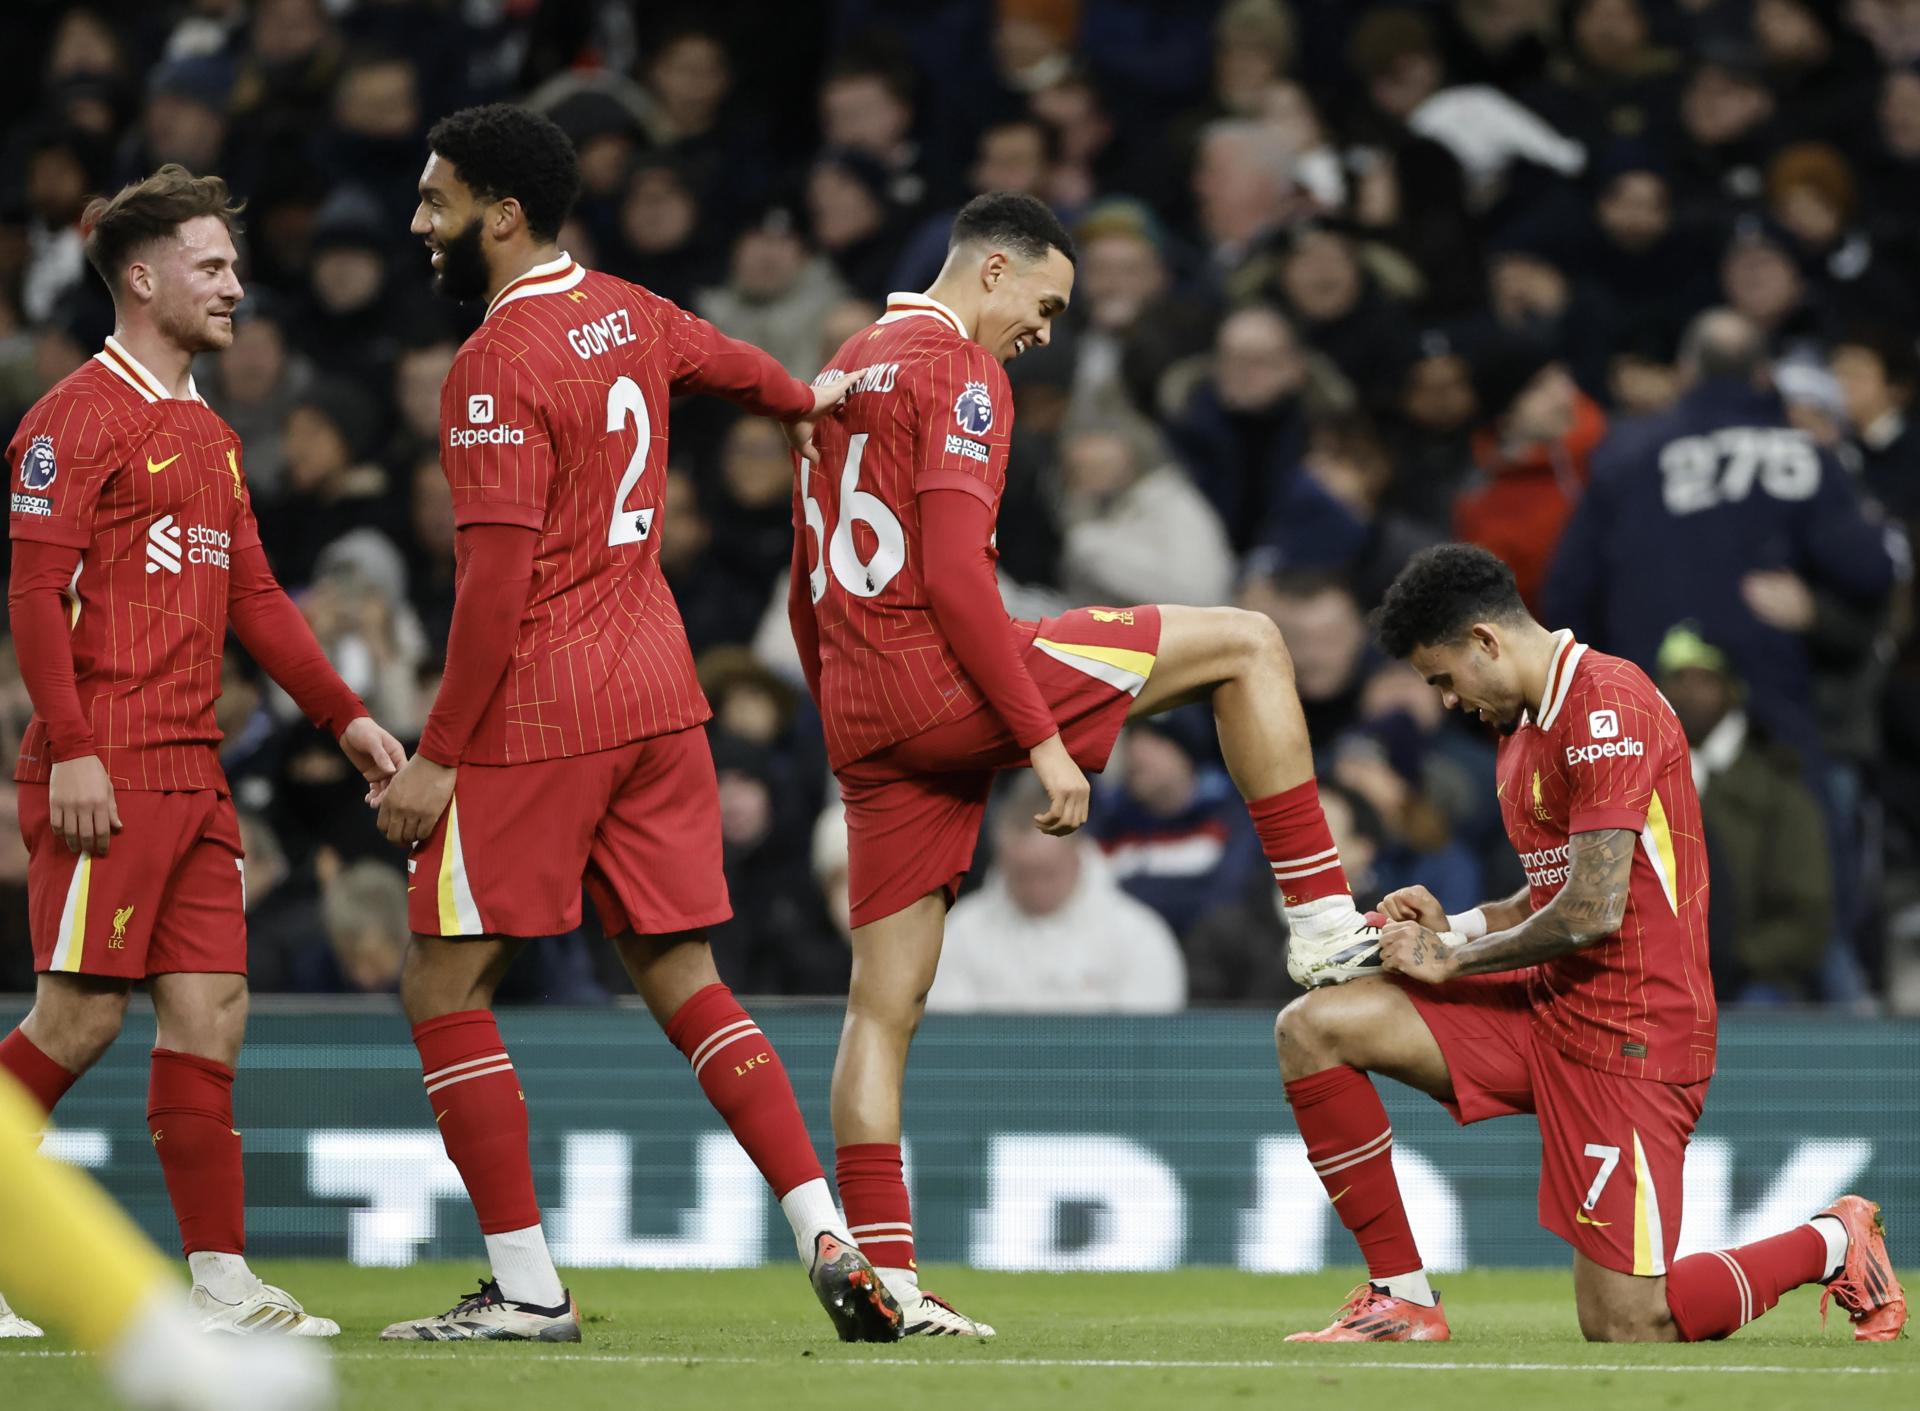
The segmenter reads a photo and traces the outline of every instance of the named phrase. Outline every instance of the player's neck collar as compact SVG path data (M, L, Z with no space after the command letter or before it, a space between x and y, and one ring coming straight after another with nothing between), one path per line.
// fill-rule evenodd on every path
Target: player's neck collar
M928 316L944 319L965 339L970 336L964 322L951 308L923 293L894 292L887 295L887 311L877 322L883 324L914 316Z
M103 349L93 357L114 375L131 386L149 403L175 399L162 381L137 359L112 335L107 335ZM189 373L186 400L205 403Z
M556 259L533 267L503 287L490 303L487 310L488 317L507 304L519 299L543 294L564 292L572 289L584 279L586 271L563 250Z
M1577 642L1571 629L1561 629L1554 633L1555 646L1549 660L1537 726L1544 731L1552 727L1569 693L1577 666L1587 647ZM1529 713L1523 711L1522 724L1530 724Z

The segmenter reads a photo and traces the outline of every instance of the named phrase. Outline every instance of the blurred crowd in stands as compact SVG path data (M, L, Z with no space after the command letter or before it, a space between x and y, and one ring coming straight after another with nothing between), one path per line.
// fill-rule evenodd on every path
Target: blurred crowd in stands
M1503 554L1541 617L1654 672L1693 740L1714 869L1713 958L1724 1001L1920 1010L1920 647L1910 606L1910 533L1920 514L1920 2L1907 0L821 0L788 4L506 0L15 0L0 23L13 64L0 183L0 421L5 427L111 331L111 308L79 249L84 200L169 160L224 174L246 201L244 323L198 384L240 433L267 549L335 663L384 724L411 739L433 698L452 607L452 524L436 454L439 383L480 311L435 301L424 249L406 232L429 124L465 103L513 98L551 114L578 143L586 193L561 242L577 259L670 296L809 378L895 289L920 290L941 266L950 215L973 192L1015 188L1047 199L1078 241L1077 288L1051 343L1010 367L1019 417L998 541L1008 607L1026 617L1081 603L1237 603L1272 615L1290 643L1340 855L1363 898L1422 881L1456 911L1521 883L1493 796L1493 742L1370 644L1365 614L1412 551L1457 537ZM1287 996L1276 896L1201 707L1128 731L1080 839L1039 838L1019 779L984 833L974 887L954 912L935 1008L1155 1009ZM712 702L734 920L714 934L722 974L743 993L832 994L846 985L845 834L781 606L790 548L790 466L778 428L699 400L675 408L662 551ZM225 764L245 820L254 988L317 993L392 990L406 940L403 860L378 837L340 754L230 645L219 711ZM528 949L501 999L600 1002L627 989L593 925ZM23 854L11 818L0 819L0 990L28 986ZM0 748L10 757L31 707L9 662L0 675Z

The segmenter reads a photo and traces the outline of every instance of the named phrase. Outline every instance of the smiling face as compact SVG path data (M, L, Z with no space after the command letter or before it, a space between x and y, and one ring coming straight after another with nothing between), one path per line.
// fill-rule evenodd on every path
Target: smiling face
M129 264L126 277L130 291L149 303L155 325L171 342L190 354L227 349L233 341L233 312L244 292L237 275L237 254L227 226L218 216L199 216L182 223L170 239L155 240Z
M1420 645L1407 660L1438 693L1443 706L1475 717L1507 736L1517 729L1526 704L1514 653L1509 650L1498 625L1476 622L1460 642Z
M431 154L418 184L420 199L409 230L426 244L435 273L434 290L459 303L482 297L489 286L490 274L482 239L484 223L490 210L501 203L483 204L460 177L454 166L436 153Z
M989 252L978 267L983 293L976 316L975 338L1004 363L1032 348L1050 343L1052 320L1068 307L1075 275L1073 263L1058 248L1049 248L1043 260L1025 260L1002 249Z

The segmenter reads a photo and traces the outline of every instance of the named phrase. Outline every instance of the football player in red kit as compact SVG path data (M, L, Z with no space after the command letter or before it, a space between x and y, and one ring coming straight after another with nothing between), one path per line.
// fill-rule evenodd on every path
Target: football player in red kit
M240 298L227 185L171 164L87 209L86 255L113 295L117 327L102 350L40 399L21 422L12 444L10 616L21 673L35 707L15 773L29 861L29 918L38 979L33 1011L0 1044L0 1065L48 1112L117 1037L134 983L147 981L158 1020L148 1101L151 1133L194 1275L190 1306L208 1329L332 1337L339 1328L255 1276L245 1263L242 1140L232 1121L232 1090L248 1007L244 880L237 817L219 761L215 706L228 627L314 723L328 729L365 779L385 782L405 757L328 663L301 613L275 580L260 544L237 435L200 397L189 369L195 355L228 347Z
M1577 1315L1589 1340L1688 1341L1726 1337L1801 1284L1823 1283L1866 1341L1896 1338L1908 1316L1874 1204L1850 1194L1791 1231L1734 1249L1677 1258L1684 1154L1715 1066L1716 1008L1707 959L1708 863L1688 748L1676 715L1640 668L1544 628L1527 614L1508 566L1483 549L1452 544L1416 555L1392 586L1376 619L1382 648L1411 662L1445 702L1499 731L1498 803L1529 880L1514 896L1449 917L1425 888L1404 888L1383 902L1382 976L1306 994L1282 1013L1276 1032L1286 1091L1312 1163L1364 1254L1370 1275L1326 1329L1290 1339L1328 1342L1446 1340L1448 1324L1425 1274L1392 1171L1390 1125L1367 1072L1393 1077L1436 1097L1461 1123L1532 1112L1542 1133L1539 1221L1573 1247Z
M810 421L842 398L840 383L808 389L770 358L640 287L583 268L555 244L580 185L574 149L557 125L525 109L496 105L458 112L434 127L412 228L427 243L441 293L486 302L486 318L459 351L442 392L442 462L454 500L459 575L444 678L415 756L381 798L380 826L391 840L412 845L411 944L400 987L437 1126L471 1196L488 1247L493 1276L444 1315L392 1325L388 1339L578 1341L580 1320L553 1267L534 1194L524 1097L490 1009L494 990L526 938L561 934L579 924L583 881L640 994L782 1204L817 1292L844 1338L898 1337L900 1313L845 1230L777 1053L717 975L703 929L728 918L716 778L703 725L711 716L659 557L670 398L705 391L786 423L794 447L811 454Z
M945 912L969 866L995 772L1031 765L1051 800L1034 824L1050 834L1068 834L1086 821L1089 789L1083 771L1102 768L1125 719L1210 700L1228 768L1247 803L1287 907L1293 973L1311 983L1378 962L1378 936L1355 910L1318 802L1307 735L1285 646L1270 619L1234 609L1138 606L1082 609L1042 622L1010 622L994 577L994 542L1014 413L1004 362L1048 341L1051 322L1069 303L1074 277L1072 240L1042 202L1013 192L977 197L957 215L943 272L927 292L891 295L885 315L842 345L822 377L853 377L845 411L818 426L820 462L799 465L789 615L847 810L854 959L849 1004L832 1090L840 1191L851 1228L905 1308L908 1333L986 1336L994 1330L919 1289L900 1149L900 1098L907 1051L940 955Z

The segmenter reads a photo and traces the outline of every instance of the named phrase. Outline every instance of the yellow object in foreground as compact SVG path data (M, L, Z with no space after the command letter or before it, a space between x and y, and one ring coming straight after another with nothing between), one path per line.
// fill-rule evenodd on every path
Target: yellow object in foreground
M104 1351L127 1329L140 1306L171 1278L161 1255L129 1219L88 1177L38 1154L44 1116L30 1096L5 1074L0 1072L0 1228L7 1232L0 1244L0 1285L21 1310L50 1322L82 1348Z

